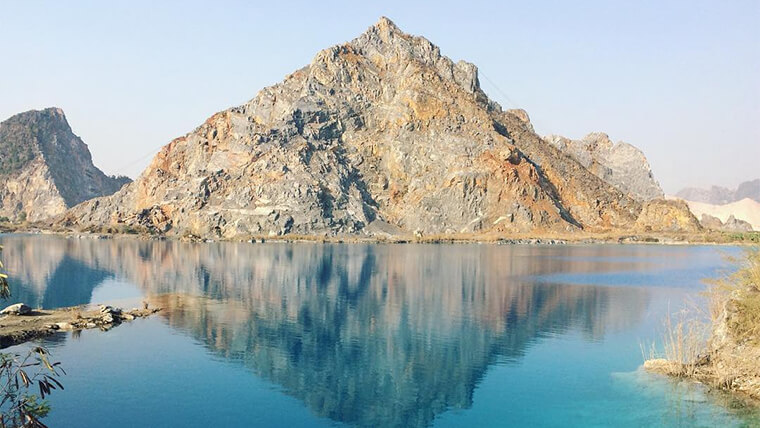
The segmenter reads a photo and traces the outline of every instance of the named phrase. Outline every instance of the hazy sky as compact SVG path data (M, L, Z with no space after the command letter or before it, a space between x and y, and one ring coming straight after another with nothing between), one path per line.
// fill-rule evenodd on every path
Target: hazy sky
M576 138L592 131L605 131L613 139L631 143L643 149L666 192L672 193L687 185L736 185L742 181L760 177L760 0L740 1L489 1L423 2L403 1L299 2L167 1L0 1L0 121L20 111L55 106L63 108L75 133L89 145L96 164L108 174L138 175L159 147L195 128L214 112L244 103L265 86L279 82L287 74L307 64L319 50L354 38L385 14L406 32L427 37L452 59L478 64L483 89L506 108L526 108L539 134L556 133Z

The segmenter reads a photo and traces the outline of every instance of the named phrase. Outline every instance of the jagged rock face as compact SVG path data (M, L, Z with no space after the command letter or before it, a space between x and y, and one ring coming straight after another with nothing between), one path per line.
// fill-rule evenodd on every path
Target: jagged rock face
M166 145L138 179L111 197L91 201L68 212L62 224L83 227L117 224L144 226L154 231L227 238L249 235L371 233L375 230L429 233L466 233L591 230L630 226L641 206L541 140L533 131L526 117L503 111L480 90L476 66L463 62L455 63L440 54L439 49L424 38L406 35L385 17L354 41L319 52L309 65L288 76L282 83L263 89L250 103L215 114L196 130Z
M721 230L723 226L723 222L718 218L711 215L705 213L701 215L700 223L703 228L711 230Z
M580 140L572 140L561 136L553 135L545 137L546 141L552 144L579 162L597 176L618 189L641 201L645 201L657 198L662 198L664 194L659 184L654 177L645 155L638 148L624 142L613 143L607 134L601 133L591 133Z
M749 232L753 230L752 225L746 221L735 218L733 215L730 215L724 224L718 217L703 213L701 217L700 224L707 229L728 232Z
M760 202L760 179L748 181L742 183L734 190L718 186L713 186L708 189L692 188L684 188L675 195L681 198L690 201L707 203L719 205L735 202L747 198Z
M645 203L635 225L634 230L644 232L697 232L702 231L702 227L685 202L681 200L654 199Z
M68 208L89 199L114 193L129 180L125 177L117 178L109 177L93 165L90 152L80 138L73 133L61 109L50 108L40 111L30 111L13 116L0 124L0 216L13 219L24 215L30 220L35 221L61 214Z
M745 198L739 201L720 205L691 201L685 201L694 215L701 218L709 217L713 217L720 221L722 225L727 224L731 224L739 229L747 227L742 223L746 223L755 230L760 230L760 203L748 198ZM708 222L715 226L717 225L708 218ZM719 228L711 227L716 230L720 230ZM732 216L734 221L729 221Z

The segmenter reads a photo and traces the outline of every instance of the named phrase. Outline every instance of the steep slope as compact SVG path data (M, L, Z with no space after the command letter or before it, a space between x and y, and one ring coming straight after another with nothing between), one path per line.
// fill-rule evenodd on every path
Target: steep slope
M685 232L690 233L703 231L703 227L684 201L676 199L669 199L657 198L646 202L635 224L634 230L641 232L672 232L681 233Z
M380 230L392 233L462 233L597 230L628 226L634 222L641 206L535 135L524 115L503 111L480 90L476 66L463 62L453 63L426 39L405 34L385 17L353 41L319 52L309 65L286 77L282 83L263 89L254 99L244 105L215 114L197 129L165 146L139 178L112 196L90 201L68 212L61 224L89 228L111 225L143 226L155 231L228 238L248 235L373 233Z
M690 201L705 203L716 205L721 205L739 201L743 199L748 198L760 203L760 179L748 181L742 183L734 190L718 186L713 186L708 189L696 188L685 188L678 192L675 196Z
M68 208L89 199L114 193L130 179L109 177L93 165L90 152L80 138L73 134L62 110L55 108L49 108L41 111L30 111L13 116L0 124L0 152L2 156L0 163L0 216L11 218L25 217L34 221L61 214Z
M613 143L607 134L601 133L591 133L580 140L572 140L561 136L553 135L548 136L544 139L572 157L597 176L615 187L639 200L644 201L665 197L659 184L654 177L645 155L637 148L625 142Z

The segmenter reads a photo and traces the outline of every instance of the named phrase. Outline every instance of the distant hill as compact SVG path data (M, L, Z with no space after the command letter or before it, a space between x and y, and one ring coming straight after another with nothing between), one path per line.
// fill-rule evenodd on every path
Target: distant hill
M686 201L690 209L697 218L702 218L704 214L717 218L722 222L726 223L732 215L735 219L747 221L755 231L760 231L760 203L747 197L742 200L726 204L712 204L695 201Z
M734 190L718 186L713 186L708 189L698 188L686 188L676 193L676 196L685 200L719 205L739 201L746 197L760 203L760 178L755 180L743 182Z
M91 155L86 144L73 133L62 110L57 108L49 108L39 111L33 110L15 115L0 124L0 217L35 221L61 214L68 208L92 198L112 194L131 179L124 177L109 177L93 165Z

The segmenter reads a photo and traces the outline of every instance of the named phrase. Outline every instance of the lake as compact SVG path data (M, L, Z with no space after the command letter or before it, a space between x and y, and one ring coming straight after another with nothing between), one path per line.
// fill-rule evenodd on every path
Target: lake
M165 309L153 317L130 322L106 332L61 333L42 342L69 373L61 379L66 389L52 394L49 426L98 427L108 422L126 426L409 426L413 427L508 426L615 426L741 426L759 421L750 411L734 409L731 399L642 372L642 344L648 345L660 335L664 318L687 305L705 305L698 293L705 288L702 280L730 267L724 256L741 252L739 248L711 246L606 245L513 245L443 244L187 243L169 241L103 240L27 235L3 235L3 259L11 276L13 299L34 307L49 308L107 302L131 309L149 295ZM23 352L29 344L10 349Z

